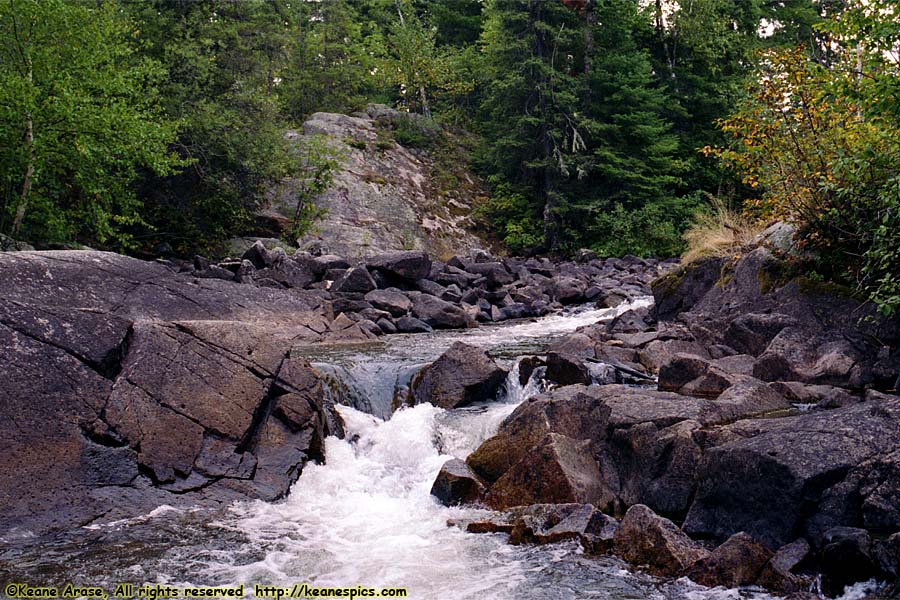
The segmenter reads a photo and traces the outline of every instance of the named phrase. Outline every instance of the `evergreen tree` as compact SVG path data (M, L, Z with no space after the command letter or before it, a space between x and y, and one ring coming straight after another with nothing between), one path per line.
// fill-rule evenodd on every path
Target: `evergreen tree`
M387 25L397 14L388 10L392 3L363 0L324 0L320 2L299 2L292 6L292 14L294 43L290 57L283 72L279 93L291 118L299 123L313 112L351 112L364 106L367 102L388 99L384 96L387 86L381 64L386 52L385 37Z
M587 221L595 223L594 227L584 228L584 219L573 220L571 229L582 229L582 245L591 245L609 254L612 249L630 248L632 252L651 253L676 249L680 238L676 227L661 229L649 222L633 226L629 233L611 236L611 220L632 221L643 218L648 206L674 203L674 195L680 184L681 162L677 157L679 145L671 124L665 117L669 100L665 89L655 80L649 53L635 42L651 25L632 0L590 0L586 5L592 52L586 55L582 116L584 139L589 152L581 168L581 180L572 193L589 214ZM644 225L652 225L652 233Z
M486 20L483 41L488 78L482 108L485 120L484 133L489 140L484 159L496 182L507 184L504 188L527 205L516 210L525 218L500 223L508 235L513 232L518 239L532 241L541 238L543 248L553 251L561 250L565 241L560 222L568 209L568 200L561 192L561 182L572 175L576 156L585 149L577 120L582 22L576 12L561 3L536 0L497 0L486 3ZM509 199L504 196L497 201L502 203Z

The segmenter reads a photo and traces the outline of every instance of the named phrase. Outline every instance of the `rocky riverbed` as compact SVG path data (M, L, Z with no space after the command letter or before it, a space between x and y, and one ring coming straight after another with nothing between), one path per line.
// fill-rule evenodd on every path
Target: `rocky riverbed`
M350 464L347 457L330 460L367 437L390 458L386 440L334 402L374 410L345 393L355 370L322 361L341 354L369 364L389 348L416 347L416 338L443 344L437 353L410 355L391 375L379 411L430 404L451 414L506 401L466 444L440 442L441 452L414 466L440 502L471 504L500 512L462 513L451 519L452 530L506 533L513 544L580 543L591 556L612 553L659 577L687 577L706 586L762 586L776 592L840 594L846 585L868 580L895 581L900 553L900 400L894 394L900 366L896 324L846 295L786 273L781 261L766 247L750 249L738 260L711 259L688 267L631 257L601 260L585 252L577 262L496 258L483 253L438 262L421 252L397 252L354 261L327 254L287 254L259 243L237 258L214 263L199 257L191 263L149 262L93 251L0 253L0 352L9 368L1 384L4 451L0 457L0 536L8 542L100 525L167 506L213 509L246 499L302 498L309 464ZM548 328L585 305L613 311L580 320L577 332L503 350L497 336L527 337L518 322ZM511 383L528 392L518 406L508 397ZM446 455L457 456L433 479ZM481 326L489 337L467 334ZM655 304L639 300L652 292Z

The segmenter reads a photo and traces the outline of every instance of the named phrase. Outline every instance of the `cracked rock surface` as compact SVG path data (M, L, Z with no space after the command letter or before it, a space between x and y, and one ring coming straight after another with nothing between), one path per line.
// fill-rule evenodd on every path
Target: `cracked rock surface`
M295 346L320 340L332 319L331 306L314 293L247 286L177 274L164 265L96 251L0 253L0 361L5 366L0 395L0 532L42 533L145 512L161 504L224 502L243 497L276 499L285 495L307 462L323 460L322 440L327 433L325 401L316 371L293 354Z

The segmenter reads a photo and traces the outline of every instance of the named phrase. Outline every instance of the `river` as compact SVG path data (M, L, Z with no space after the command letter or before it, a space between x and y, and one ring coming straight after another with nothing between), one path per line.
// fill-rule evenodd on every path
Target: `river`
M142 517L84 528L33 544L0 549L0 580L61 584L71 580L101 584L110 589L119 582L222 586L244 584L251 597L253 585L286 585L303 582L315 587L404 587L413 599L604 599L715 600L771 597L755 590L705 589L685 579L664 581L630 571L619 559L586 557L575 542L544 546L509 546L503 534L470 534L447 522L488 514L477 509L443 507L430 496L430 487L443 462L451 456L463 458L491 434L516 405L537 389L519 385L516 366L517 357L542 351L558 337L583 325L610 318L629 308L650 303L647 298L616 309L575 311L537 320L430 334L389 336L373 344L307 347L303 354L330 377L330 394L349 405L339 407L346 436L326 439L326 465L308 465L287 498L281 502L244 501L217 508L160 508ZM427 404L393 411L396 399L419 367L432 361L457 339L481 347L513 371L496 402L444 411Z

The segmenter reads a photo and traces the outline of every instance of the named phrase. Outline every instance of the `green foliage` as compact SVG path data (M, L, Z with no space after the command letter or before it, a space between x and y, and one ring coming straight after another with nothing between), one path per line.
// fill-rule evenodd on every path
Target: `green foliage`
M677 256L683 252L686 245L683 239L683 233L689 226L695 213L704 208L706 203L699 193L683 198L667 198L647 203L636 210L626 210L621 203L616 204L613 210L597 214L591 225L592 248L603 256L621 256L628 253L646 257L652 256L663 257Z
M489 200L476 210L476 218L491 224L491 229L498 233L505 245L514 253L531 253L543 243L543 228L539 208L529 201L526 195L516 190L513 186L494 177L489 181L493 186L493 193Z
M168 68L168 77L159 85L166 112L182 124L174 149L191 165L179 173L161 177L149 175L142 182L141 193L147 207L145 217L156 229L145 237L148 247L164 241L180 252L207 251L226 238L251 231L254 211L259 207L269 186L289 174L291 163L273 80L288 59L283 47L290 37L290 22L282 13L286 8L276 2L210 0L185 3L169 0L130 3L125 6L136 15L150 55Z
M900 265L897 261L897 173L900 169L900 130L896 116L900 98L895 56L882 50L900 42L900 26L886 4L850 3L845 13L821 28L834 34L833 61L824 66L804 49L767 53L762 64L765 70L751 88L749 97L732 117L723 122L723 130L735 137L733 147L713 151L742 173L747 183L760 191L759 198L747 204L749 210L798 223L803 247L813 254L815 270L833 280L866 291L887 312L895 312L899 304L897 291L900 286Z
M392 120L392 134L395 141L403 146L411 148L431 148L436 144L441 135L440 126L430 119L420 118L416 115L401 116Z
M73 240L125 248L133 246L132 232L143 223L141 204L134 192L134 182L141 172L171 173L180 163L167 149L175 134L177 124L161 115L159 85L165 73L158 62L141 56L133 41L135 30L112 3L87 4L52 0L11 0L0 6L0 229L40 244Z
M286 235L287 241L292 243L304 237L313 230L316 222L326 214L326 209L317 207L314 202L315 198L327 190L332 181L333 175L343 157L341 153L329 143L328 139L323 136L305 137L292 151L296 162L292 170L293 182L291 205L287 207L292 215L290 226Z
M388 100L382 63L386 52L385 26L396 15L393 0L323 0L319 2L284 3L282 12L289 17L292 38L287 45L288 55L282 67L277 72L280 82L276 91L284 103L287 114L296 122L301 122L310 114L318 111L346 113L362 108L367 102Z

